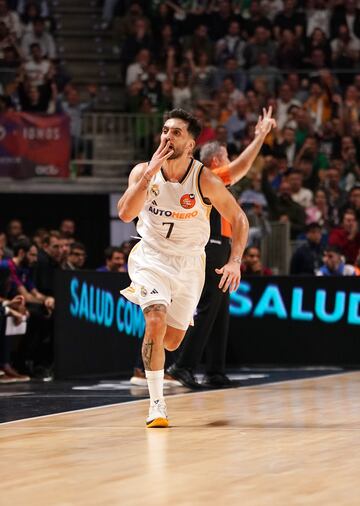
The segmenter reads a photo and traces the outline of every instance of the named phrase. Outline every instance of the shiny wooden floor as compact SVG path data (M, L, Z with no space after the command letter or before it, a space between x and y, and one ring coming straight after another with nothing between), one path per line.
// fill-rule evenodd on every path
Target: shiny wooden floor
M106 505L165 506L239 505L250 506L315 505L358 506L360 502L360 373L350 373L319 378L264 385L253 387L176 396L167 399L172 427L168 429L144 429L144 419L147 409L147 401L118 405L0 425L0 452L1 456L0 505L33 506L101 506Z

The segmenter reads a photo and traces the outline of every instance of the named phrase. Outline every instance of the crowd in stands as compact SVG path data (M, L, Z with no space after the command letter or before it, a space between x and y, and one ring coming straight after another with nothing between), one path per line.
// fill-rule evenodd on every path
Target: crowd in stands
M54 311L56 306L54 282L56 272L60 270L78 270L86 267L87 249L76 237L76 223L70 219L64 219L57 230L47 230L41 227L30 237L25 235L21 220L15 219L9 222L5 232L0 232L0 383L24 382L30 380L30 376L42 379L51 379L53 360L53 339ZM127 272L127 259L132 246L132 242L125 242L119 247L107 247L104 254L105 264L96 270L103 272ZM15 327L25 320L27 324L25 329L19 333L25 333L18 347L15 357L15 365L11 363L12 336L7 334L7 321L9 317L13 319Z
M267 233L268 220L289 223L291 239L304 241L302 252L308 245L312 253L311 225L320 225L320 253L303 272L318 272L322 265L325 244L333 249L326 254L329 258L337 255L350 265L356 265L360 245L360 5L354 0L251 0L244 2L219 1L174 1L152 2L152 8L145 2L131 1L126 9L121 2L111 1L104 3L104 27L111 26L118 40L127 93L127 109L129 113L141 112L149 118L174 107L181 107L192 111L203 124L203 131L198 141L198 147L211 140L226 143L230 154L234 156L245 148L254 136L256 122L264 107L272 106L278 126L267 138L260 155L246 180L237 187L239 201L246 211L250 220L259 223L262 234ZM301 273L300 262L292 262L291 273ZM151 142L148 155L154 147Z

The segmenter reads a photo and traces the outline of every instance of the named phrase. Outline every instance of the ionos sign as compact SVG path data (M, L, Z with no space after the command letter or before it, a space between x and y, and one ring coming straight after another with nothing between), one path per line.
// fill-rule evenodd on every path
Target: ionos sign
M344 277L330 278L308 277L256 277L243 279L236 293L230 295L230 312L231 316L229 340L229 361L236 365L248 363L255 364L299 364L303 365L318 364L333 364L352 365L360 363L360 279L356 277L348 278Z

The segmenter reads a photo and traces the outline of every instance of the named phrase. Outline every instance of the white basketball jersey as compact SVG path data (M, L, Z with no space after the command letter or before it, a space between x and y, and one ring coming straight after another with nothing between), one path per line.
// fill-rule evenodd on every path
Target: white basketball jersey
M210 234L209 218L211 206L204 203L199 186L199 177L202 166L201 162L191 159L188 169L181 182L167 182L161 169L153 178L150 183L146 201L142 210L139 215L137 230L145 243L155 249L170 255L185 256L195 256L203 253Z

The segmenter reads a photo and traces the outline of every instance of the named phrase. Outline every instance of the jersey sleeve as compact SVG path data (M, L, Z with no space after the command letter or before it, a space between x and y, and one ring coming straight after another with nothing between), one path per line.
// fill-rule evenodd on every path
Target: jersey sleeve
M229 186L231 183L231 174L229 169L229 165L226 165L215 169L213 169L213 173L220 177L225 185L225 186Z

